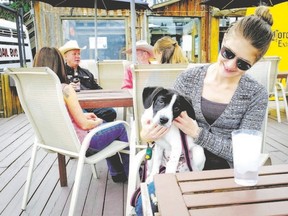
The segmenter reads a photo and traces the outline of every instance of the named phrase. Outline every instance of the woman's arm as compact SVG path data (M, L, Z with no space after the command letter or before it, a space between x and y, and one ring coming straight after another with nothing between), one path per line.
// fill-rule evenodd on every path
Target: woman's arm
M196 114L197 122L185 118L181 120L186 122L185 124L178 119L174 123L175 125L194 138L195 143L203 147L214 154L219 156L231 162L233 161L231 137L231 132L240 128L260 130L264 121L268 102L268 94L265 88L249 78L245 78L240 82L241 87L236 92L223 114L211 125L208 124L202 114L201 107L197 102L202 100L196 97L201 97L201 92L202 86L198 86L202 83L201 77L194 68L189 70L179 76L175 84L174 88L188 96L192 97L194 110Z
M243 128L248 129L261 130L262 125L264 119L265 121L266 110L268 103L268 97L266 92L263 88L255 94L250 97L253 98L247 106L245 110L241 111L241 107L235 106L230 106L231 112L225 112L224 116L220 117L222 119L211 126L206 127L204 123L200 124L204 127L198 127L197 122L182 113L174 122L175 125L181 129L185 133L194 138L195 143L205 148L209 151L231 162L233 161L233 156L231 135L231 131ZM240 109L237 111L237 107Z
M86 130L92 129L103 123L103 120L99 118L93 113L83 113L82 109L78 101L77 95L75 91L71 85L66 85L63 90L64 100L68 109L70 114L76 123L81 129Z

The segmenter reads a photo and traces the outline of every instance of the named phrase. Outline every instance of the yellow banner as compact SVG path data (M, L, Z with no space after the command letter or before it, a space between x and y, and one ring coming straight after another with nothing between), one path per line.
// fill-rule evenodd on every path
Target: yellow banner
M279 63L279 71L282 72L288 72L288 22L287 18L288 10L288 2L283 2L285 3L278 4L272 7L270 7L270 13L272 14L274 23L273 24L272 28L274 36L270 46L266 54L266 56L279 56L281 59ZM255 8L248 8L246 14L247 15L254 14Z

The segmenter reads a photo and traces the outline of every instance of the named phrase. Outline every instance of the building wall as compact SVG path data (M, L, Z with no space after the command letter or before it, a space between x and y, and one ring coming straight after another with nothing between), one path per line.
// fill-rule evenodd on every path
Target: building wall
M183 0L179 1L174 2L176 3L169 4L169 1L165 3L160 4L161 8L156 5L153 6L153 14L163 16L182 16L199 17L201 20L201 39L200 37L201 45L200 43L201 49L201 54L199 55L200 61L201 62L209 62L210 60L210 54L212 50L215 48L210 46L211 26L209 11L209 7L208 6L200 5L201 0ZM213 32L213 35L218 34L217 32ZM173 2L175 1L170 1Z
M95 11L94 9L80 8L52 7L51 5L37 1L34 3L35 17L36 26L35 27L37 40L36 45L37 49L38 49L44 46L48 46L59 47L63 45L63 41L62 28L61 18L89 18L92 20L94 19ZM110 10L108 11L100 9L97 9L97 17L124 17L127 21L127 46L131 46L131 34L129 26L131 26L130 10ZM137 11L136 16L136 39L140 39L142 34L142 30L144 27L142 26L144 14L143 12Z
M200 42L201 52L198 57L201 62L211 62L211 53L213 56L215 52L218 52L218 44L216 45L214 36L218 37L219 32L219 28L210 25L218 25L217 21L211 22L209 7L204 5L200 5L201 0L183 0L179 1L171 1L172 4L166 3L154 8L152 11L146 13L161 16L179 16L183 17L188 16L193 17L197 17L201 19L201 35ZM44 46L51 46L60 47L63 43L61 17L85 17L85 18L89 17L93 19L95 13L95 9L75 8L74 9L68 8L61 8L53 7L48 4L36 1L34 4L36 27L36 35L37 39L36 46L38 49ZM99 9L97 11L98 17L127 17L127 46L131 48L131 34L130 27L131 25L130 10L115 10L108 11ZM147 33L147 21L144 12L137 11L136 16L136 40L146 39Z
M279 63L279 71L287 73L288 71L288 25L287 16L288 6L288 2L283 2L285 3L278 4L270 8L270 13L272 14L273 20L272 30L273 32L273 38L269 48L265 56L279 56L281 59ZM246 15L249 15L254 14L256 8L249 8Z

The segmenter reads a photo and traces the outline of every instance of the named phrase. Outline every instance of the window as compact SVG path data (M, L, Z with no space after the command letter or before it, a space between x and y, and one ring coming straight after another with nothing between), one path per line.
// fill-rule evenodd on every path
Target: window
M200 42L199 38L201 38L200 23L200 18L186 17L170 17L148 16L149 27L150 41L151 45L154 45L156 41L160 38L164 36L170 36L175 39L182 48L190 62L200 62L198 56L200 52Z
M104 19L100 20L97 20L97 44L98 60L112 60L125 59L125 55L122 54L123 49L126 47L126 43L125 20L123 19ZM63 34L63 39L64 43L70 40L77 40L80 47L86 46L86 49L81 51L81 59L95 59L95 33L94 20L79 20L62 20Z

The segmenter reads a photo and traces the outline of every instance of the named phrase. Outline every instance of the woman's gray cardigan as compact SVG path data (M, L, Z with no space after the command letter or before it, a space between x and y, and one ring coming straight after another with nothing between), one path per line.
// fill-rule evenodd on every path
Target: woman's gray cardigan
M202 129L198 137L195 141L195 143L205 148L209 151L227 160L229 164L233 163L233 159L231 137L231 131L242 128L260 130L265 116L268 103L268 94L266 88L248 75L243 75L239 82L239 84L230 102L224 111L216 121L211 126L207 123L202 113L201 106L201 99L203 88L204 79L209 65L202 66L188 69L179 75L174 84L174 89L185 95L186 95L192 99L192 103L195 111L197 123Z

